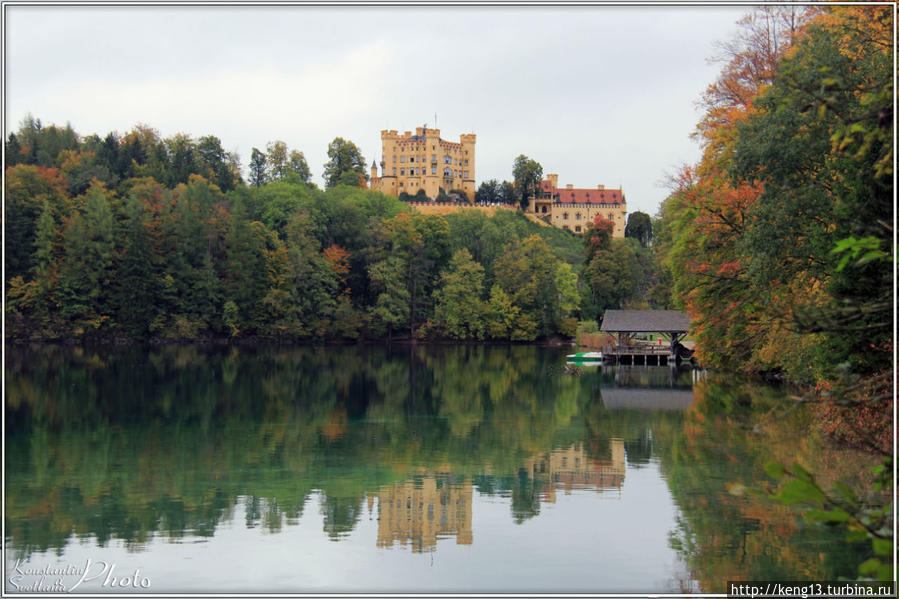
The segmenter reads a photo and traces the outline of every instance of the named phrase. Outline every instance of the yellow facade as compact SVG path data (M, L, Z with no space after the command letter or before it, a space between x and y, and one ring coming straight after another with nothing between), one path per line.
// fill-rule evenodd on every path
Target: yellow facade
M414 197L422 189L430 199L437 199L441 187L446 192L454 190L463 191L471 202L475 197L475 134L461 134L459 143L441 140L440 130L418 127L414 135L409 130L400 136L396 130L381 130L382 154L379 177L377 165L373 163L370 184L371 189L396 197L404 192Z
M473 491L470 479L460 484L453 484L444 476L438 477L429 472L413 480L385 487L378 493L378 547L389 547L398 542L403 545L410 544L413 551L418 552L432 551L436 548L437 538L455 536L457 544L472 544L472 507Z

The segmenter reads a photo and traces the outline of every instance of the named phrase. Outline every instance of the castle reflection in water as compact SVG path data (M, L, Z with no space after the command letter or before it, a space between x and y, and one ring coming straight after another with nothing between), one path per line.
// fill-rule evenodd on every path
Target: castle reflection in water
M378 526L377 547L388 548L395 545L408 546L415 552L435 551L438 539L455 537L457 545L473 543L472 521L473 485L471 479L452 474L448 465L433 471L424 471L401 483L382 487L377 496ZM621 488L625 474L625 452L623 439L610 439L611 459L600 459L589 457L582 444L575 444L570 447L532 456L521 467L534 481L541 483L540 502L555 503L559 489L567 494L574 490L594 490L598 492ZM374 510L374 495L368 495L368 509Z

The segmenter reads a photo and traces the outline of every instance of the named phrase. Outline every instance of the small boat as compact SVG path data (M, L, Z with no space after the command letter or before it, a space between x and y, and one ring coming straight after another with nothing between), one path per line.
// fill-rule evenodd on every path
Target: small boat
M590 362L603 362L603 356L602 352L580 352L573 354L567 355L567 361L577 363Z

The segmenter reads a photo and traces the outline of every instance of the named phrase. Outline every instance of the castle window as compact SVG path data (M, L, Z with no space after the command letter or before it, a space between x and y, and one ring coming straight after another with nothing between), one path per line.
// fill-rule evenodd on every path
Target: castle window
M400 163L404 163L405 162L405 158L404 156L400 156Z
M395 155L393 155L393 162L396 163L397 161L397 156Z
M464 161L464 165L467 166L468 166L469 162L468 163L468 159L465 159ZM467 152L466 153L467 155Z
M403 168L400 169L400 174L401 176L405 176L405 169Z
M393 175L396 176L397 172L397 170L395 166L393 169Z
M565 213L563 213L563 220L568 220L568 216L569 216L567 212Z
M576 213L575 218L577 220L581 220L581 213Z
M410 163L414 163L415 161L415 156L410 156Z
M468 178L469 174L469 171L464 171L464 175L462 175L466 178Z
M543 204L541 212L544 214L547 213L547 206Z
M579 225L575 227L575 232L580 233L581 231L581 225L580 227Z
M437 169L436 167L432 167L432 175L436 175L437 173Z

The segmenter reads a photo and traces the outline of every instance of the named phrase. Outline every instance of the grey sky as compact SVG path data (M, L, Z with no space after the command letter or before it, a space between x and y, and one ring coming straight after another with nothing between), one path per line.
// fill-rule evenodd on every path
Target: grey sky
M747 6L446 7L287 7L6 6L6 132L14 130L28 111L45 124L70 122L79 134L126 132L139 122L153 126L165 137L178 133L218 136L227 150L238 152L246 168L251 150L277 138L305 154L319 186L328 143L338 135L359 144L368 163L379 157L381 129L411 130L426 123L433 128L435 112L442 138L457 141L460 133L477 133L477 183L490 178L511 179L512 160L522 153L541 162L545 173L558 173L561 185L623 187L630 211L654 213L668 192L659 184L681 164L695 162L700 149L689 137L699 116L695 103L721 67L706 60L715 54L714 41L729 39Z

